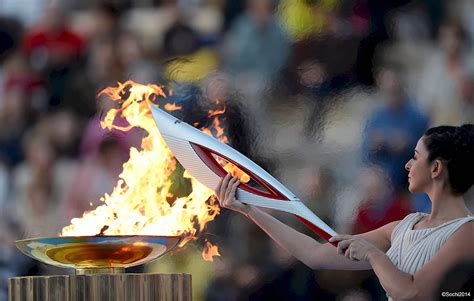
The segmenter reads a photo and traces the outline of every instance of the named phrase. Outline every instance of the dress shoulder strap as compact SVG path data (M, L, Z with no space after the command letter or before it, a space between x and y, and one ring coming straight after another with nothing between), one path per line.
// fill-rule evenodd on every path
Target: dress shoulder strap
M469 216L460 219L454 223L450 224L448 228L447 226L446 233L446 237L448 238L454 234L460 227L469 222L474 221L474 216Z
M391 239L392 242L394 242L396 237L398 237L404 233L411 228L415 220L419 219L420 215L422 215L422 213L416 212L415 213L411 213L409 214L402 220L397 225L392 232Z

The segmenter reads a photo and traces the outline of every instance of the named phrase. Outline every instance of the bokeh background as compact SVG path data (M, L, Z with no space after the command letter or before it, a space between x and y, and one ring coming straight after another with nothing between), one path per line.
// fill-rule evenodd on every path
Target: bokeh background
M426 195L408 194L404 166L411 156L417 140L429 126L444 124L455 125L474 121L474 53L471 48L474 35L474 2L469 0L179 0L0 0L0 300L7 300L7 277L72 272L53 269L28 259L14 248L14 239L58 234L70 219L99 204L99 197L112 190L130 147L140 142L140 132L110 133L99 128L100 117L110 104L95 97L102 89L130 79L140 83L159 83L174 88L172 101L184 108L177 116L191 123L206 122L205 113L219 101L228 108L223 116L231 145L258 163L283 183L339 233L358 233L367 231L416 211L429 212L430 204ZM224 210L204 231L203 237L219 245L221 256L210 263L201 258L202 240L137 270L144 272L192 272L194 300L378 300L386 297L373 272L312 271L279 248L257 227L237 214ZM313 236L291 216L274 212L282 221ZM472 192L467 205L473 209Z

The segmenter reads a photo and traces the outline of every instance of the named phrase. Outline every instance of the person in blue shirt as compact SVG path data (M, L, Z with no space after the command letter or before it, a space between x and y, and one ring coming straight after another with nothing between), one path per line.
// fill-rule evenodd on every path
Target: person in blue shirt
M395 187L399 187L407 183L407 177L406 172L403 167L410 157L412 150L415 146L419 137L423 134L428 127L429 120L425 114L416 105L405 92L402 87L399 70L395 65L383 65L377 73L376 78L378 89L374 97L379 103L372 113L368 116L363 135L362 152L366 163L376 165L382 167L389 177Z

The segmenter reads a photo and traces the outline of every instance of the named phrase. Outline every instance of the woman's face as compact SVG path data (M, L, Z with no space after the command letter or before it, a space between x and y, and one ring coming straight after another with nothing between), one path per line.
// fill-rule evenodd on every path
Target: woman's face
M425 145L424 141L422 136L418 141L417 145L416 145L413 158L406 163L405 168L408 172L409 192L426 192L428 186L431 182L431 165L428 159L428 152Z

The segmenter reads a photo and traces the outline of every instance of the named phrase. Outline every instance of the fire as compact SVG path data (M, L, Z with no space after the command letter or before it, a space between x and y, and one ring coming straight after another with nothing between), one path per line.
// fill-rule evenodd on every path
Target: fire
M177 163L167 145L159 133L151 114L150 106L159 97L167 98L162 86L154 85L142 85L129 81L104 89L99 95L104 95L121 104L119 108L110 109L101 122L102 128L126 131L138 126L147 133L141 143L141 149L131 147L129 160L123 164L123 169L113 190L110 194L105 194L100 200L104 203L91 211L85 212L81 218L75 218L71 220L71 225L64 227L62 231L62 236L111 235L182 235L184 238L180 245L182 247L189 241L197 238L200 231L219 214L220 209L214 197L214 192L201 184L185 171L184 176L190 180L192 187L192 192L187 196L174 199L170 189L172 184L170 180L172 174L175 170ZM226 143L227 139L215 113L213 125L221 140ZM128 126L119 126L114 123L115 118L120 115L127 119ZM165 109L174 110L180 108L172 104L166 104Z
M177 104L172 104L168 103L164 105L164 109L167 111L173 111L182 109L182 107L180 106L175 105Z
M212 123L212 127L216 133L214 135L211 129L206 128L200 129L205 133L216 138L225 143L228 143L228 139L225 135L225 131L218 116L226 111L225 106L224 108L213 110L208 110L208 118L213 118ZM225 170L235 176L239 177L240 181L246 183L250 181L250 176L248 175L236 166L230 162L224 159L219 157L214 157L221 165ZM217 100L216 105L218 105L221 103Z
M202 252L202 256L204 260L213 262L212 261L214 256L221 256L216 245L214 245L208 241L206 240L204 248Z

